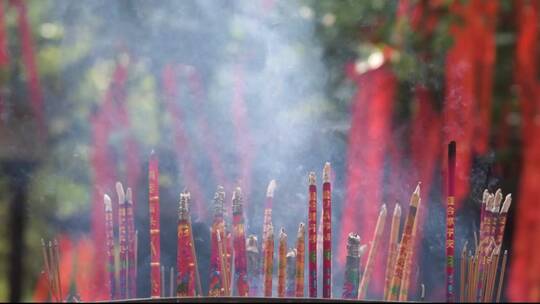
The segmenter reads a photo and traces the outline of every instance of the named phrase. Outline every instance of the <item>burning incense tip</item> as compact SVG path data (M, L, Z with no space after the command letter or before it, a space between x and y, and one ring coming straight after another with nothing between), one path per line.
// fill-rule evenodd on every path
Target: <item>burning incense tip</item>
M290 248L286 255L287 260L288 259L292 258L296 258L297 254L297 253L296 249L292 248L291 250Z
M179 211L181 213L187 213L189 210L189 204L188 202L190 198L190 193L188 192L184 192L180 194Z
M511 194L508 194L506 197L502 207L500 213L507 213L511 204L512 198L511 199Z
M222 215L224 212L224 204L225 196L224 187L220 186L218 186L214 196L214 210L215 214Z
M414 194L418 196L420 195L420 190L421 182L418 182L418 183L415 189Z
M360 254L360 243L361 239L359 235L355 233L351 232L350 234L349 232L347 246L348 255L355 257L359 256ZM356 249L357 251L354 250Z
M236 204L240 204L242 199L242 192L240 187L236 187L236 188L233 193L232 197L233 205Z
M126 200L129 204L133 204L132 195L132 191L130 187L127 188L126 196Z
M256 236L254 235L249 235L246 242L246 251L258 253L259 252L258 247L258 240Z
M268 185L267 190L267 197L272 197L274 196L274 192L276 187L276 182L275 180L271 180Z
M387 213L387 209L386 204L384 204L381 206L380 215L381 216L385 216Z
M110 197L106 194L104 196L105 211L108 212L112 212L112 205Z
M451 141L448 146L448 158L450 162L455 162L456 154L456 143L455 141Z
M297 237L302 237L304 235L305 231L305 225L304 223L300 223L299 225Z
M282 227L280 230L280 236L279 234L280 241L281 241L287 238L287 234L285 233L285 229Z
M495 194L495 198L493 207L492 211L498 213L500 208L503 197L501 189L498 189Z
M315 185L316 183L316 176L315 172L310 172L308 176L308 179L309 185Z
M397 217L401 216L401 209L400 205L396 203L393 214L393 216Z
M119 182L117 182L116 185L116 189L120 205L125 203L125 193L122 184Z
M363 256L367 250L367 246L368 248L367 244L363 244L365 245L360 246L359 251L359 255L358 255L360 258L363 257Z
M323 182L329 182L330 180L330 174L331 166L329 162L326 162L323 169Z

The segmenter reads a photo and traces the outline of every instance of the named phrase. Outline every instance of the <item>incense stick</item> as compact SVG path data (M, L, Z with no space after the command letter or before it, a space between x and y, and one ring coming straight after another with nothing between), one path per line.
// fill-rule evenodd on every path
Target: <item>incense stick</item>
M120 254L120 275L119 298L122 299L126 299L128 296L127 285L128 283L127 279L128 273L127 265L128 257L128 240L127 217L127 202L125 198L125 193L122 185L119 181L116 184L116 189L119 202L119 208L118 212L119 218L119 232Z
M496 302L499 303L500 303L501 296L504 279L505 272L507 260L507 250L505 250L503 256L502 265L502 269L499 278L499 283L497 291L497 297Z
M259 288L260 272L259 267L260 263L260 256L258 248L258 241L256 235L249 235L246 242L247 264L247 270L249 282L249 296L254 297L259 295Z
M247 279L247 267L246 244L243 208L243 201L241 189L238 186L233 193L232 202L233 224L234 262L236 283L235 288L237 296L249 296L249 287Z
M452 140L448 146L448 197L447 201L446 224L446 274L447 272L446 281L446 296L447 302L454 302L454 266L455 230L454 226L455 216L455 179L456 157L456 142Z
M58 288L60 300L63 301L63 293L61 280L60 271L60 257L58 245L58 242L55 238L53 243L54 247L54 249L53 251L56 268L56 273L58 284Z
M331 197L330 169L331 170L329 161L324 165L323 174L323 298L331 298L332 274L332 237L331 224L332 226L331 213L332 206Z
M293 248L288 251L286 255L286 281L285 296L289 298L291 298L295 296L295 291L296 287L295 283L296 279L296 264L297 254L296 249Z
M296 268L295 273L296 271L295 296L298 297L304 297L304 287L305 285L304 280L305 258L305 223L300 223L298 229L296 247Z
M225 279L227 278L226 263L224 256L225 252L222 241L224 237L225 226L224 215L224 208L225 192L223 186L218 186L213 198L214 213L214 217L211 229L211 248L210 267L209 288L208 296L224 296L228 290L226 286Z
M192 236L192 230L189 211L189 203L190 195L187 191L180 194L180 199L178 213L177 256L177 269L178 273L177 284L177 297L193 297L196 293L196 277L197 267L194 252L194 246Z
M310 172L308 177L309 185L308 219L308 248L309 270L308 269L309 277L309 297L313 298L317 297L317 232L317 197L316 176L314 172Z
M265 254L264 271L264 297L272 297L272 290L273 268L273 264L274 242L273 227L271 224L268 231L267 239L264 241L266 242L264 256Z
M230 295L229 284L226 267L226 257L224 252L223 252L225 247L221 238L221 234L220 230L217 230L216 237L217 237L218 247L218 252L220 259L220 269L221 279L223 283L223 294L228 295Z
M342 298L347 299L356 299L358 296L358 288L360 281L360 235L353 233L349 233L347 241L347 253L345 269L345 275L343 289L342 294Z
M133 205L134 207L133 201L132 190L128 187L126 191L126 212L127 234L128 238L127 242L128 246L127 250L128 260L128 276L127 280L129 287L127 291L128 295L128 298L136 298L136 288L135 284L136 280L135 269L135 227Z
M285 297L286 272L287 262L286 263L287 245L287 235L285 232L284 228L281 228L279 236L278 257L278 280L277 293L278 297Z
M390 236L388 247L388 250L386 266L385 279L385 283L383 295L383 299L385 300L387 299L394 267L395 263L398 244L398 237L400 225L401 217L401 208L399 204L395 204L391 225Z
M374 265L374 261L379 248L379 244L383 234L384 230L385 220L386 222L387 209L385 204L383 204L379 213L371 244L371 246L362 279L358 289L358 299L365 299L366 295Z
M390 287L389 296L388 300L393 301L398 300L401 288L401 284L403 276L403 271L404 271L407 253L411 244L412 233L417 211L420 205L420 184L418 184L410 199L409 211L406 219L403 233L401 239L397 256L395 268Z
M47 246L43 238L41 240L42 248L42 252L44 260L45 269L48 285L51 298L55 297L58 302L58 299L57 299L54 291L52 282L51 271L48 254L47 251Z
M159 167L158 158L155 152L152 150L149 161L149 202L150 232L150 253L151 283L150 281L151 289L151 297L156 298L160 297L161 284L160 267L160 212L159 189Z

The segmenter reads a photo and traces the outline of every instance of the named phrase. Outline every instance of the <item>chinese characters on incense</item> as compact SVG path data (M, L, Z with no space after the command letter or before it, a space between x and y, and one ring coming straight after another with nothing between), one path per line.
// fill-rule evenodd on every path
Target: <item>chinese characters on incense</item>
M331 298L332 276L332 251L331 244L332 246L331 231L331 194L330 171L330 163L327 162L324 167L323 172L323 298Z
M150 228L150 253L151 259L150 263L151 273L151 297L156 298L160 297L161 289L160 262L160 211L159 188L159 164L157 156L153 150L149 160L149 206Z

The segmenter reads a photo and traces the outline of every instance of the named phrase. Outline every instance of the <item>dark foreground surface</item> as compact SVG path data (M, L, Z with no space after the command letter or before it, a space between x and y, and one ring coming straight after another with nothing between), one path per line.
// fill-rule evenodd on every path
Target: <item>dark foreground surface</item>
M174 297L172 298L142 298L126 300L122 300L108 301L114 303L156 303L160 302L167 303L329 303L344 303L342 302L351 303L383 302L381 301L349 300L343 299L333 299L311 298L277 298L255 297L190 297L178 298Z

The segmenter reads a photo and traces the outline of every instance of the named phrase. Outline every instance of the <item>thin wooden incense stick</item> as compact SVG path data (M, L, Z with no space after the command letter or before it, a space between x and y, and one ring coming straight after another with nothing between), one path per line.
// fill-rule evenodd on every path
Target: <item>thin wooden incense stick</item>
M387 300L390 285L396 258L396 255L398 247L398 238L401 219L401 208L399 204L396 204L394 208L391 225L390 236L388 248L385 277L385 284L384 288L383 299Z
M407 253L411 244L412 233L417 211L420 205L420 184L418 184L416 188L411 197L410 202L408 214L406 219L404 228L397 256L395 268L390 287L389 296L389 301L398 301L404 271Z
M51 271L48 254L47 247L47 246L43 238L41 240L42 247L42 251L44 262L46 277L49 289L50 296L56 300L56 296L54 293L52 281Z
M317 297L317 231L317 195L316 176L314 172L310 172L308 177L309 187L308 217L308 253L309 267L308 271L309 281L309 297L313 298Z
M386 221L387 209L385 204L383 204L379 213L374 232L366 264L363 276L358 289L358 299L365 299L370 280L374 265L376 256L377 256L379 248L379 244L381 241L382 236L384 232L384 226Z
M330 174L331 167L329 162L324 164L323 175L323 298L331 298L332 276L332 227L332 221L331 210L332 210Z
M226 267L227 267L226 261L225 246L222 239L221 238L222 232L218 229L216 234L217 238L218 247L218 253L220 257L220 270L221 280L223 283L223 292L221 292L225 295L230 295L230 287L229 280Z
M300 223L298 229L296 247L296 267L295 272L296 276L295 287L295 297L304 297L304 293L305 281L304 277L305 261L305 223Z
M126 191L126 214L127 234L128 238L127 240L128 270L127 280L129 287L127 290L127 294L128 298L136 298L136 291L135 258L135 222L134 218L133 201L132 189L128 187Z
M149 164L149 202L150 232L150 272L151 298L159 298L161 290L160 261L160 210L159 187L159 165L158 158L155 152L153 150L150 155Z
M499 282L497 290L497 295L496 302L499 303L500 303L501 296L504 279L505 272L507 260L507 250L505 250L503 256L502 264L501 268L502 267L499 278Z
M452 140L448 146L448 179L447 192L448 196L447 200L446 219L446 298L447 302L454 302L454 261L455 235L455 179L456 157L456 142Z

